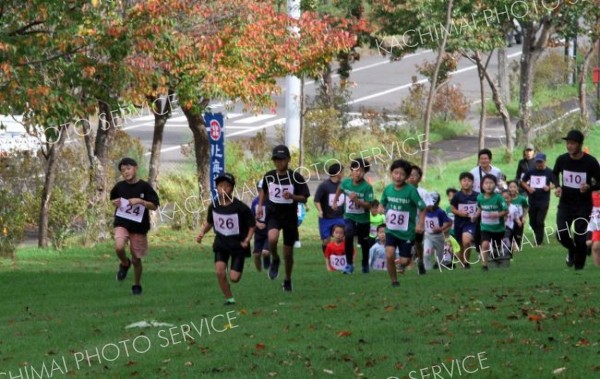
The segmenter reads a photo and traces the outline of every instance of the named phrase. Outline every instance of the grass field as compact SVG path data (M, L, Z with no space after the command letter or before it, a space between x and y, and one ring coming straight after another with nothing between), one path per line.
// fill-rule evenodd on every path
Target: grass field
M418 276L414 270L401 277L401 288L391 288L386 272L348 275L326 272L316 235L302 226L303 246L297 250L293 294L281 292L281 279L270 281L264 272L257 273L248 260L243 280L233 288L238 304L234 307L225 307L213 273L212 255L209 245L193 245L192 235L163 230L151 237L152 251L146 262L142 297L130 296L131 277L121 284L113 280L117 264L109 244L89 249L72 249L59 253L22 248L14 260L0 260L3 311L0 317L0 375L17 377L21 368L23 378L60 377L270 378L335 377L403 378L432 377L434 369L438 378L468 376L487 378L551 378L555 369L566 368L561 377L590 378L600 374L599 269L590 265L579 275L564 266L564 251L556 246L525 250L517 256L510 268L483 273L477 264L469 271L461 269ZM144 320L171 323L174 327L124 329L128 324Z
M475 378L600 378L600 269L590 264L578 274L564 266L565 251L550 237L551 245L538 248L527 247L514 258L510 268L482 272L478 263L471 270L433 271L419 277L413 269L400 278L401 288L391 288L386 272L347 276L326 271L316 230L316 213L311 211L301 229L302 247L295 252L294 293L282 293L281 280L269 281L265 272L257 273L249 260L241 283L232 286L238 305L226 308L216 282L209 239L201 247L193 242L194 233L174 232L165 227L151 234L151 253L145 261L144 296L131 296L131 275L121 284L114 280L117 263L111 244L102 244L90 249L72 248L59 252L22 247L12 259L0 258L1 311L0 316L0 378L92 377L97 378L253 378L356 377L379 378L454 378L468 376ZM475 158L440 168L441 177L429 179L423 186L443 192L447 186L456 185L459 172L473 168ZM139 321L170 323L172 327L125 328ZM547 150L549 166L564 149L562 144ZM600 134L594 130L585 142L593 150L600 142ZM494 162L512 177L516 163ZM555 219L555 198L546 222L551 227Z

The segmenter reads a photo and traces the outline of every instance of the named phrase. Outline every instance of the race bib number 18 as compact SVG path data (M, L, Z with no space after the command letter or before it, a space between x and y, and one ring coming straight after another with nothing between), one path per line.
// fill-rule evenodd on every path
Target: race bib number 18
M120 200L121 202L120 207L117 209L116 216L129 220L140 223L142 221L145 209L145 207L141 204L132 205L127 199L121 198Z

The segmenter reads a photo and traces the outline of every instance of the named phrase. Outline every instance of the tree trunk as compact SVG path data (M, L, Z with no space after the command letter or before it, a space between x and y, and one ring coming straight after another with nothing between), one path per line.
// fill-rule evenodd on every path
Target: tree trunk
M208 136L207 135L205 122L200 111L195 111L186 107L182 107L183 112L188 122L188 125L193 134L195 159L196 163L196 170L198 190L201 201L213 196L215 194L210 194L209 175L209 157L210 157ZM200 104L199 109L205 109L210 100L206 99Z
M481 109L480 111L479 134L479 139L478 143L479 145L479 150L483 149L485 146L486 116L486 110L485 87L485 77L484 73L485 69L481 62L481 57L479 52L475 52L474 57L476 59L480 88Z
M589 49L586 53L579 72L578 79L578 92L580 112L581 121L588 122L589 118L589 113L587 105L587 96L586 92L587 88L586 75L594 52L597 44L592 40L592 44Z
M497 55L498 59L498 87L503 104L507 104L511 102L510 82L508 72L508 60L506 50L504 47L498 49Z
M436 63L431 82L430 90L428 94L424 125L424 141L426 145L425 147L422 146L421 164L424 178L426 176L429 153L429 141L431 117L433 104L433 100L436 90L438 76L445 52L445 48L448 36L448 33L444 33L443 38L440 46ZM446 30L450 30L450 25L452 18L453 0L448 0L445 29Z
M50 210L52 193L55 182L58 159L66 138L68 125L62 124L60 128L58 139L53 144L49 145L47 157L47 163L44 186L42 191L41 200L41 204L39 218L38 247L43 248L48 248L48 236L49 214Z
M109 165L109 150L112 146L114 141L116 131L114 121L111 112L111 108L109 104L103 101L99 101L99 115L98 126L95 143L94 177L95 191L93 203L96 205L97 211L95 219L98 229L98 241L107 240L110 236L109 232L107 228L108 224L104 209L107 199L107 177Z
M492 92L492 98L495 105L501 117L504 127L506 138L506 147L508 156L512 156L514 149L514 141L511 124L510 115L504 103L501 95L500 90L487 71L488 70L483 70L483 72Z
M535 27L532 22L528 22L522 23L523 40L522 53L520 64L520 95L519 104L520 120L517 125L517 129L521 132L517 134L518 142L523 144L529 143L533 138L531 123L533 82L536 62L548 44L548 41L555 28L550 19L544 17L540 22L540 27Z
M320 96L323 103L322 105L326 108L331 108L335 107L335 103L333 87L332 70L331 65L327 64L324 69L321 75L321 79L319 85Z
M153 137L149 167L149 183L156 191L159 172L160 160L164 129L167 121L171 114L171 101L169 101L170 97L165 100L164 108L158 111L153 111L154 115L154 124ZM152 104L159 104L158 99L153 96L148 96L147 99ZM173 92L169 90L168 96L172 96Z

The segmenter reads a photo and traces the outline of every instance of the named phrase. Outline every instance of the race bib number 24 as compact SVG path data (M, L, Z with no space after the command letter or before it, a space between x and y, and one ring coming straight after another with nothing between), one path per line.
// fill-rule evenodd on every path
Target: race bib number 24
M120 207L117 209L116 216L129 220L140 223L142 221L145 209L145 207L141 204L132 205L127 199L121 198L120 201Z

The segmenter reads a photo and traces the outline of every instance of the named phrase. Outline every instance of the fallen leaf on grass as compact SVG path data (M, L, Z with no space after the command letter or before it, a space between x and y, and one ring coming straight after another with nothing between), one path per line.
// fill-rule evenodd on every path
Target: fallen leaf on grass
M337 308L337 305L333 304L326 304L328 305L324 305L323 308L324 309L328 309L328 310Z
M341 331L336 334L340 337L347 337L351 335L352 333L349 331Z
M553 369L553 374L556 375L558 375L562 373L566 370L566 367L560 367L562 368L558 368L554 370Z
M129 360L126 365L127 366L132 366L136 364L137 364L137 362Z
M334 372L331 370L327 369L323 369L323 372L328 374L333 375Z
M266 348L264 347L266 347L264 343L257 343L255 346L256 350L262 350Z
M590 344L589 340L583 338L579 340L575 345L577 347L585 346L589 346Z
M539 314L529 314L528 317L529 320L532 321L539 321L543 319L544 318L543 315Z
M184 363L184 366L193 366L193 362L189 361L188 361Z
M269 372L268 375L272 377L276 376L278 373L276 372Z
M394 310L395 308L395 307L391 305L387 305L389 306L384 307L384 311L389 312Z

